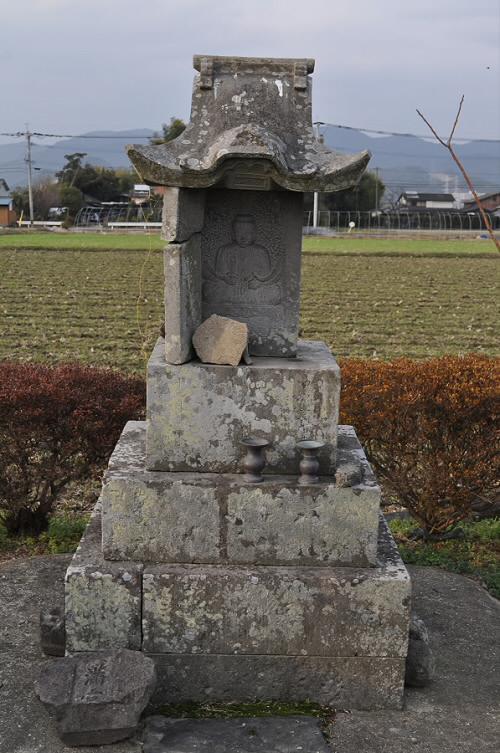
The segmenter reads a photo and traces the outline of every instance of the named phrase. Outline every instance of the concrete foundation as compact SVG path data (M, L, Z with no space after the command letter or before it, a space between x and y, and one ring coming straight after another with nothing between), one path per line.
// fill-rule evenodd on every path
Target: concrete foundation
M325 343L313 341L299 341L296 358L287 359L268 357L255 358L252 364L235 367L210 365L195 361L179 366L166 363L164 339L159 338L149 362L147 385L147 434L146 467L155 471L227 473L240 473L242 455L241 440L249 435L262 436L269 440L271 446L267 452L267 472L277 474L298 474L299 455L295 446L299 440L313 438L326 444L319 454L321 475L333 475L336 467L336 450L340 387L340 369Z
M325 477L317 485L303 486L297 485L297 476L268 475L261 484L246 484L242 474L174 473L145 470L145 423L129 421L112 455L102 491L103 555L110 560L130 560L148 563L240 563L270 565L312 565L317 566L352 565L365 567L376 564L380 490L352 427L339 426L337 478Z

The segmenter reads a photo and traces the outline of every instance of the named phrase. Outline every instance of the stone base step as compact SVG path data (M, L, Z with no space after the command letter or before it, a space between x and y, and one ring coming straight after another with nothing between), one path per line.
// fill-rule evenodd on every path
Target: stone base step
M230 700L275 699L297 701L309 699L324 704L355 708L398 708L402 701L410 606L410 580L385 523L381 521L377 566L369 568L353 567L291 567L163 564L149 567L139 563L107 561L102 557L100 515L98 508L66 574L66 618L67 646L69 653L121 647L142 650L155 659L160 679L155 701L172 702L183 700Z
M146 563L187 563L340 566L376 566L380 491L353 427L339 426L336 476L321 477L319 484L300 486L296 476L266 475L260 484L246 483L242 474L177 473L145 470L145 422L128 422L111 458L102 490L103 550L106 560L131 560Z

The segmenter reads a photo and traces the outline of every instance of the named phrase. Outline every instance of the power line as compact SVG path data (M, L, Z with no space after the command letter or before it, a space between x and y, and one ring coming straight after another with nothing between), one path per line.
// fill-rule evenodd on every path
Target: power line
M395 136L407 138L415 138L428 140L432 140L432 136L428 134L418 134L402 132L396 132L365 128L355 127L339 124L335 124L318 121L318 124L322 126L333 127L346 130L389 136ZM463 141L479 143L500 143L500 139L473 138L461 136L462 137L456 137L456 141Z
M128 140L133 138L149 140L153 137L153 134L148 135L140 134L130 134L126 136L114 135L102 135L80 134L60 134L36 132L32 132L31 135L38 137L58 138L77 139L111 139L115 140L119 139ZM26 132L19 131L10 133L4 132L0 132L0 136L16 138L21 138L26 136Z
M398 132L360 127L354 127L342 124L336 124L319 121L317 120L316 125L331 127L363 133L369 133L386 136L394 136L408 138L415 138L429 140L433 138L427 134L418 134L407 132ZM148 140L154 135L134 134L129 134L125 136L104 134L99 135L87 134L68 134L37 132L32 132L33 136L46 138L91 139L119 139L126 140L134 138ZM500 139L475 138L462 136L455 139L458 141L464 141L478 143L500 143ZM0 132L0 136L18 138L25 137L26 133L21 131L16 132Z

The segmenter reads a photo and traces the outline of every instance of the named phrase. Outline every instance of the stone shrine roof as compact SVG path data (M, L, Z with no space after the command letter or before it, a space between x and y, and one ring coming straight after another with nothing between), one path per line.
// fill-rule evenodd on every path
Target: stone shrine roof
M197 73L194 80L190 123L176 139L161 145L132 145L127 148L128 154L143 182L151 184L191 188L204 188L220 184L225 187L267 190L277 186L294 191L316 191L329 192L349 188L358 182L370 159L370 153L365 151L352 155L341 154L331 150L315 138L312 122L311 93L311 74L314 69L314 59L295 59L194 56L193 65Z

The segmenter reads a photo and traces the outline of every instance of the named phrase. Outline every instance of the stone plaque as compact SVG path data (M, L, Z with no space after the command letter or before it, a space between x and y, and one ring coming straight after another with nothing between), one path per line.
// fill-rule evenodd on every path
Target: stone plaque
M252 355L290 357L295 356L298 331L302 206L302 194L278 191L251 191L214 190L208 192L204 226L201 237L202 277L202 319L216 314L245 322L249 328L249 348Z

